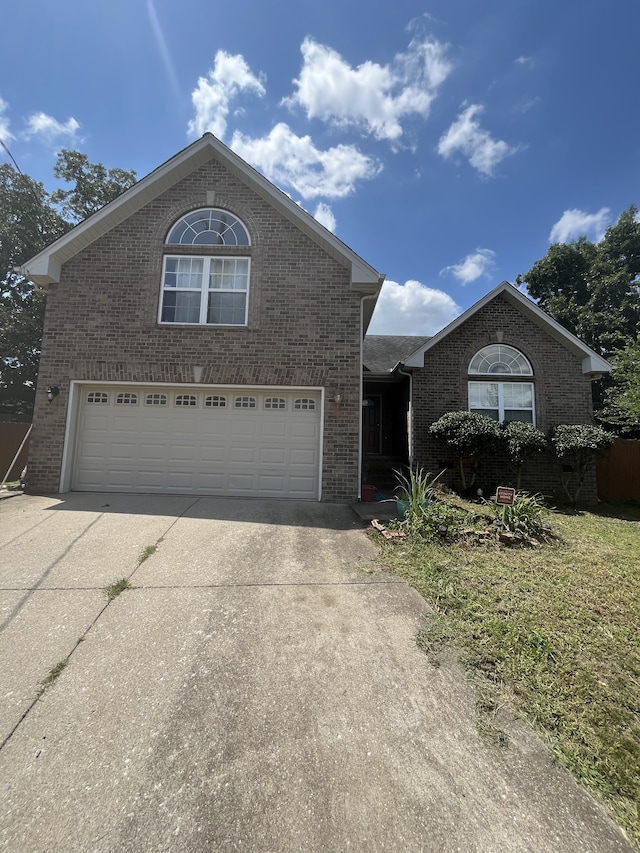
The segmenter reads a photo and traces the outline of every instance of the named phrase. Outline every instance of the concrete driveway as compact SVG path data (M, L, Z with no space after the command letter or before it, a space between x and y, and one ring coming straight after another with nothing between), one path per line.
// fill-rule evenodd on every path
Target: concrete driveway
M632 850L598 806L550 761L544 748L523 723L501 719L511 739L508 749L489 748L476 735L474 694L454 662L434 669L415 646L414 637L430 613L415 591L376 568L376 551L350 507L288 502L74 494L57 498L22 496L0 502L1 583L0 694L0 842L6 851L275 851L525 851L564 853ZM124 576L133 586L107 605L102 588ZM64 659L68 665L38 699L39 683ZM141 553L158 548L140 564Z

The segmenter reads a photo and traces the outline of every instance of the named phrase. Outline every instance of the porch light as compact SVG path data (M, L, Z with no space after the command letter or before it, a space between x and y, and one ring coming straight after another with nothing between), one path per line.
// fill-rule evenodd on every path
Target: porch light
M54 397L58 396L60 392L58 386L47 386L47 399L50 404L54 398Z
M340 404L342 403L342 397L341 393L336 393L334 396L334 402L339 405Z

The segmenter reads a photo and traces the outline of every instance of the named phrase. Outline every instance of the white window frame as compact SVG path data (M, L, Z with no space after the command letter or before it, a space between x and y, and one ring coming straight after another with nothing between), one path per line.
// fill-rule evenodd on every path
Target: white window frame
M174 326L179 325L216 327L221 326L233 328L246 327L248 323L249 290L251 270L250 257L242 255L218 255L166 254L163 259L160 300L158 315L158 321L160 325ZM244 295L244 317L242 323L211 323L207 321L209 293L227 293ZM197 323L191 323L183 321L162 320L165 293L200 293L199 319ZM203 269L200 288L165 287L166 266L168 260L182 260L185 259L203 261ZM209 288L212 263L221 260L241 260L247 263L246 288Z
M481 384L488 385L496 385L498 392L498 422L502 424L505 420L505 408L512 412L531 412L531 421L526 421L536 425L535 387L533 382L514 382L496 381L492 379L468 381L468 410L484 414L483 408L487 411L496 411L496 406L488 406L484 407L471 405L471 386L477 386ZM504 390L506 385L522 386L526 386L530 387L532 404L531 407L524 408L506 407L504 401Z

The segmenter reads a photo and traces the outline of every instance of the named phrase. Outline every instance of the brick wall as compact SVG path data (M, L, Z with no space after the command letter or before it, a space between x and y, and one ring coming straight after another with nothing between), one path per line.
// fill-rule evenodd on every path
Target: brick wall
M437 471L453 462L445 447L428 435L429 426L446 412L468 409L467 371L470 360L479 349L493 343L501 342L519 349L530 361L534 374L536 413L536 426L546 434L559 423L592 423L591 382L582 373L580 360L567 351L561 344L513 307L503 296L499 295L426 353L424 368L413 370L414 424L415 462L431 471ZM545 494L558 501L563 500L559 466L551 454L544 454L525 464L520 488ZM511 472L502 459L491 459L486 466L479 485L487 492L496 485L515 485ZM593 501L597 498L595 471L584 488L584 500ZM452 470L449 475L455 481L456 474Z
M203 366L202 383L325 386L329 402L339 392L343 401L339 407L327 402L324 429L323 497L327 500L353 500L357 494L360 357L360 298L349 289L349 271L276 211L265 200L213 159L199 168L106 235L91 244L63 266L60 283L49 287L40 374L36 401L27 488L41 493L58 490L70 380L193 383L193 366ZM216 193L214 205L232 211L247 227L251 240L251 271L247 328L159 326L157 322L164 239L171 225L186 211L207 206L207 191ZM46 386L59 385L60 395L50 406L46 401Z

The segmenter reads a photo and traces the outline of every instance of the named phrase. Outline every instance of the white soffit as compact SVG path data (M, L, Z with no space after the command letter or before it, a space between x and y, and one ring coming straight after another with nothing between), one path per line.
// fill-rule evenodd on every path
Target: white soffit
M112 202L85 220L28 261L22 267L23 273L36 283L42 285L59 281L61 266L76 254L125 220L210 159L215 158L280 212L298 228L350 271L352 289L374 295L378 293L384 279L378 272L278 188L209 132L157 168Z
M583 374L596 374L607 373L612 370L612 365L596 353L542 310L509 282L504 281L460 315L407 358L403 364L407 367L424 367L424 354L445 338L472 316L501 294L517 309L522 311L542 330L555 339L575 356L581 359Z

